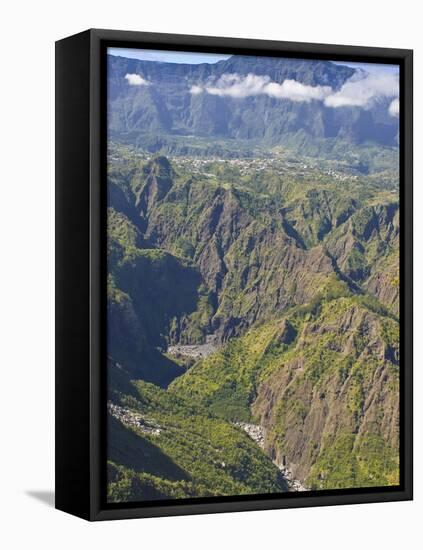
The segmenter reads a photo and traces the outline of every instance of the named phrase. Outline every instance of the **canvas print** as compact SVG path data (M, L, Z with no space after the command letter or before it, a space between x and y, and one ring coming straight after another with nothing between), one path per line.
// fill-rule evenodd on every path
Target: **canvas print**
M399 66L344 61L116 48L107 49L107 387L107 499L110 504L271 494L289 496L296 492L396 486L399 481Z

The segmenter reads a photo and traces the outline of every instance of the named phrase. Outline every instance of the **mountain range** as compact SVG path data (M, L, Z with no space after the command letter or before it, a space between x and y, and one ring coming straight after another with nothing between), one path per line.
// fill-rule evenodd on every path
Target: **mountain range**
M194 65L139 60L108 55L108 126L110 138L154 152L189 154L193 153L230 155L235 143L238 151L272 147L276 145L285 145L294 148L305 154L329 155L342 141L354 147L370 143L398 149L398 118L392 114L391 105L398 95L398 85L392 77L381 78L366 74L357 69L331 62L280 58L261 58L235 55L214 64L205 63ZM353 92L360 98L358 105Z
M309 489L390 485L398 483L399 413L399 260L399 216L397 187L386 185L378 175L340 175L288 157L256 166L255 161L209 161L198 171L196 158L185 162L159 155L149 160L122 145L110 146L108 177L108 259L109 401L141 419L136 427L119 417L112 417L109 459L109 498L113 501L289 491L290 476ZM263 451L244 432L242 426L254 426L263 432ZM213 351L205 357L183 352L193 346ZM160 434L151 436L148 425L159 426ZM145 459L135 460L134 445ZM243 165L256 167L245 174ZM169 353L174 345L181 353ZM166 468L153 467L157 460Z

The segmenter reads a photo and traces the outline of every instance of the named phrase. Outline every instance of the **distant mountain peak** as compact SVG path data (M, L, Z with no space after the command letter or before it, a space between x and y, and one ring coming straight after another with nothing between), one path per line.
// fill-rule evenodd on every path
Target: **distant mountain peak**
M391 114L388 108L395 91L388 97L385 86L368 78L365 71L327 61L272 57L235 55L214 64L187 64L147 61L108 56L108 69L109 130L113 139L141 146L144 150L168 152L175 149L182 152L191 145L198 147L198 139L248 141L264 147L294 143L303 133L312 151L321 141L336 138L355 144L372 143L397 147L398 118ZM379 91L384 102L381 109L376 101L370 100ZM370 85L377 91L368 90ZM176 138L178 145L172 145Z

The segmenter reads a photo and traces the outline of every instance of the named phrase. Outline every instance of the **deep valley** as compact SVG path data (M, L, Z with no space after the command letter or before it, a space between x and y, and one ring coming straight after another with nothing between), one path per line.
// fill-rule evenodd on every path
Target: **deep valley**
M170 63L108 56L108 244L108 498L110 502L145 501L399 485L399 253L398 84L393 71L382 75L327 61L232 56L213 63Z
M292 157L286 163L281 154L257 172L257 160L217 162L210 160L193 173L194 159L148 158L120 145L113 145L109 169L109 310L110 400L138 414L145 414L162 427L159 437L140 427L113 420L113 430L122 446L117 456L110 449L110 493L112 500L207 495L289 490L283 470L309 489L396 484L398 480L398 386L399 382L398 315L398 204L394 174L390 185L380 185L376 177L345 172L341 184L338 173ZM150 462L157 453L163 460L165 470L150 471L140 459L135 469L125 454L124 440L133 440ZM266 431L261 450L235 423L255 423ZM249 469L257 469L257 477L245 476ZM227 481L217 484L224 470ZM203 454L214 459L204 464Z

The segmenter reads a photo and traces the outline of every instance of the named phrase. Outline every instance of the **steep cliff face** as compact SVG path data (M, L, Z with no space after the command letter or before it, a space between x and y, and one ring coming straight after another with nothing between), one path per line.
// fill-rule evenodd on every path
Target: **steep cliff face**
M382 97L365 109L355 106L340 106L336 109L326 106L323 101L294 101L258 93L241 94L206 93L205 87L215 88L229 79L255 78L257 82L272 82L280 84L294 81L300 85L339 90L352 76L359 77L360 73L353 68L323 61L237 56L212 64L189 65L173 63L161 63L108 56L109 131L115 138L134 144L140 142L154 153L168 148L173 138L184 137L179 147L198 144L197 138L234 140L264 144L288 144L313 151L321 139L326 145L319 150L324 155L336 145L334 138L350 144L374 142L387 145L397 145L398 121L388 113L389 98ZM135 74L142 79L138 85L131 85L127 78L127 74ZM191 93L193 85L200 93Z
M393 313L398 316L399 312L399 278L399 207L398 202L383 202L379 204L365 206L351 215L347 222L334 231L327 239L327 249L336 260L339 267L343 273L356 283L375 296Z
M399 380L398 323L391 318L373 311L365 300L343 294L347 287L337 287L338 298L327 292L312 305L298 308L288 317L249 331L244 336L229 343L218 353L200 362L184 375L173 382L169 390L203 405L213 412L231 421L255 422L265 429L264 449L277 464L309 488L326 488L387 485L398 483L399 438Z
M198 315L181 315L172 322L171 341L193 343L204 341L206 334L214 333L221 342L238 335L257 321L281 315L287 308L311 301L334 274L357 292L370 292L393 313L398 313L398 206L393 194L366 191L367 201L362 199L362 187L356 185L339 190L332 185L308 182L301 189L288 180L279 188L274 188L271 177L267 189L265 181L261 185L264 192L258 193L251 186L221 183L209 178L179 176L165 157L159 157L135 169L120 185L113 183L126 198L126 202L110 200L113 208L128 213L137 235L138 246L165 250L171 255L183 258L197 268L201 276L201 299L197 307Z
M126 216L110 208L108 212L109 225L108 238L108 354L116 361L123 364L134 377L165 385L184 371L179 365L161 353L167 346L167 336L171 330L173 318L182 318L196 310L200 294L201 275L193 265L164 251L138 248L139 232Z
M324 305L319 316L303 323L294 346L258 385L256 398L252 406L253 413L267 430L266 449L277 463L287 468L309 488L383 485L398 484L399 438L399 385L398 324L390 318L382 317L346 297Z
M397 191L367 178L334 176L293 159L286 164L263 163L264 169L235 161L230 167L211 161L201 167L192 159L171 163L165 156L146 160L129 154L125 162L111 156L108 190L108 298L110 426L114 446L109 449L109 498L113 501L283 491L289 488L283 473L309 489L395 485L399 480L399 335L398 316L399 220ZM211 342L211 353L184 360L183 346ZM202 468L190 462L189 456L208 455ZM150 455L145 467L135 458L133 450ZM260 437L259 446L241 427L250 426ZM168 346L177 344L182 353L175 355Z
M167 195L173 184L173 180L175 173L166 157L160 156L155 159L154 163L146 166L143 172L144 180L140 185L135 187L134 191L135 197L135 207L142 218L147 217L151 209Z
M275 220L267 220L246 210L238 196L230 189L217 188L212 197L203 191L205 187L201 184L193 191L186 206L186 217L179 220L169 207L172 196L151 215L145 235L149 243L174 251L176 241L188 241L192 247L192 258L198 267L216 305L216 309L211 320L211 330L223 340L238 334L257 320L284 311L287 307L310 300L333 271L331 261L320 244L307 250L299 246L295 239L289 236L275 214Z
M399 318L399 253L393 248L392 252L378 260L373 264L369 278L364 282L363 286L369 293L374 295L395 315Z

